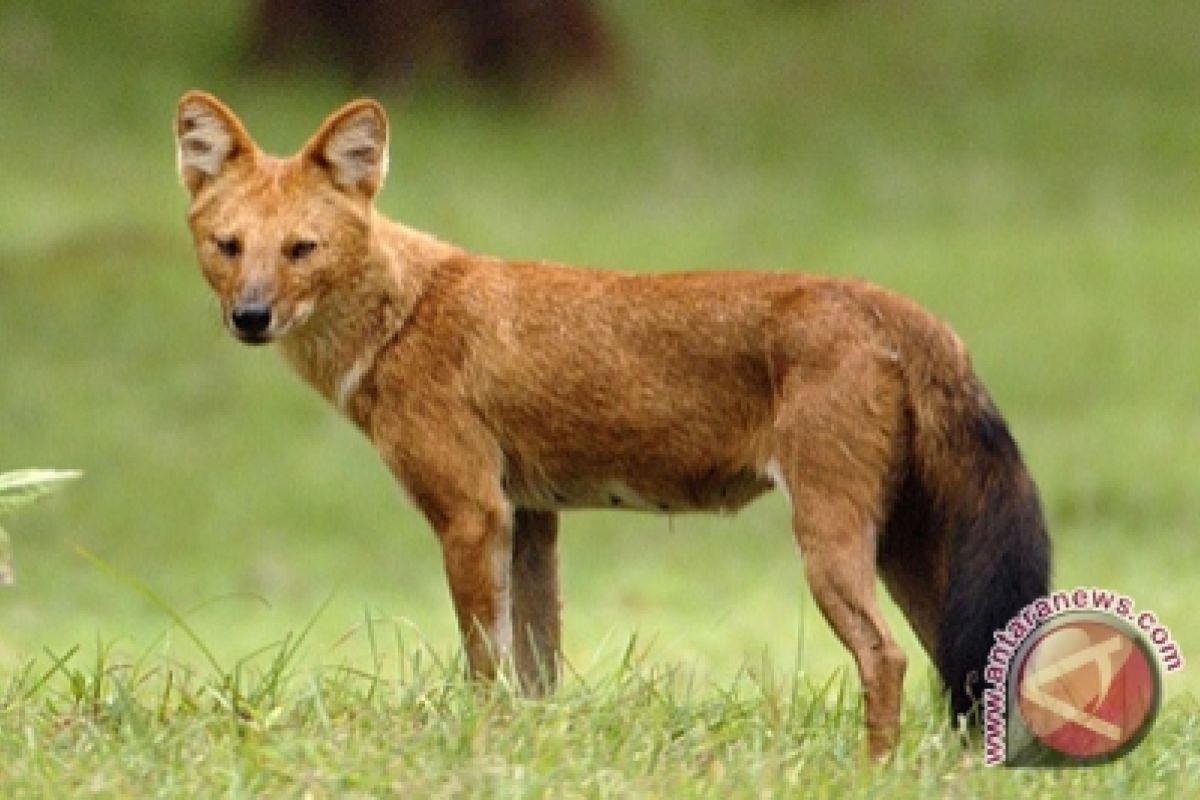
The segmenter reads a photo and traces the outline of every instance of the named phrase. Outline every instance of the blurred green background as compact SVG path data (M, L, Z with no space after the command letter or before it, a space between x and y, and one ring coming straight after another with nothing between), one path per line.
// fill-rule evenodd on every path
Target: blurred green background
M361 659L366 645L356 627L368 612L450 654L456 639L435 542L364 440L290 374L276 354L235 345L194 265L170 136L174 102L186 88L209 88L235 107L264 149L291 153L331 109L361 92L378 94L393 117L392 171L379 203L388 214L478 251L632 269L781 268L861 275L916 298L957 327L1016 433L1041 488L1056 547L1055 585L1097 584L1129 593L1171 626L1185 653L1199 643L1200 422L1195 310L1200 300L1200 3L1091 0L968 2L602 1L617 51L615 77L533 98L425 74L401 86L360 86L321 66L256 72L245 65L248 5L232 0L193 3L7 1L0 13L0 470L28 466L82 467L84 480L11 520L19 584L0 593L0 665L99 641L132 653L159 646L186 662L197 656L157 607L77 554L81 547L161 594L224 659L235 659L302 627L332 593L306 650L315 662ZM719 680L766 656L819 680L849 663L807 596L781 498L771 497L732 519L582 512L565 516L563 549L567 657L583 672L614 660L635 632L653 657ZM1200 689L1200 672L1186 670L1168 684L1171 692ZM913 659L917 688L925 662L896 614Z

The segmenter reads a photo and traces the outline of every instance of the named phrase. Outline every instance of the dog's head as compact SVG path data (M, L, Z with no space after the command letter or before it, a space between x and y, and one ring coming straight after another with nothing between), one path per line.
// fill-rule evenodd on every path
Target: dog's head
M353 101L329 116L299 152L286 160L262 153L239 120L223 103L205 92L192 91L179 100L175 122L179 174L192 199L188 217L201 270L219 298L227 326L238 339L248 344L264 344L303 326L333 287L355 279L367 256L373 201L387 171L388 122L381 106L372 100Z

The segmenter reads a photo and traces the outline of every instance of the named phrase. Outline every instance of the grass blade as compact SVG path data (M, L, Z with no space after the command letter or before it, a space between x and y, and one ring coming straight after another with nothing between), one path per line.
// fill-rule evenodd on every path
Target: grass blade
M135 591L170 618L195 645L218 677L227 675L219 661L204 641L189 624L184 616L177 611L156 592L147 585L134 577L121 571L81 546L76 546L76 552L95 567L119 582Z

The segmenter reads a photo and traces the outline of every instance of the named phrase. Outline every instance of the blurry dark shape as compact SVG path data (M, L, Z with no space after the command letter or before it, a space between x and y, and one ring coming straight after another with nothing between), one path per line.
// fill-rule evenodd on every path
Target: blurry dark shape
M251 30L251 58L255 63L281 67L307 69L320 65L342 70L358 83L405 83L416 73L455 73L485 87L540 88L579 78L602 79L612 74L614 55L610 34L593 0L257 0Z

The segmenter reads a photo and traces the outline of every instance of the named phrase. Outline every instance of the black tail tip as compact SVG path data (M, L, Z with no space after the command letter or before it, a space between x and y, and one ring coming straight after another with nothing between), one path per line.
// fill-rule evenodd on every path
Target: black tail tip
M966 728L970 730L978 730L981 726L982 717L980 710L982 702L983 682L980 675L977 671L973 670L964 675L958 685L949 687L949 713L951 726L957 729Z

